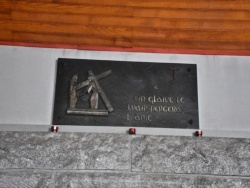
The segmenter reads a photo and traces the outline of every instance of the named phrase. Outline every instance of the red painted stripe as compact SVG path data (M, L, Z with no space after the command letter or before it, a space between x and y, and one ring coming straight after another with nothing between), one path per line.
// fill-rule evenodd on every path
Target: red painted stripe
M36 43L18 42L12 42L0 41L0 45L17 46L31 47L50 48L56 48L84 50L103 51L110 51L129 52L133 52L154 53L164 53L179 54L183 54L212 55L227 55L246 56L250 56L250 51L244 50L240 51L234 50L225 50L221 51L217 50L200 50L180 49L170 49L150 48L132 48L112 47L92 46L85 46L73 45L53 44Z

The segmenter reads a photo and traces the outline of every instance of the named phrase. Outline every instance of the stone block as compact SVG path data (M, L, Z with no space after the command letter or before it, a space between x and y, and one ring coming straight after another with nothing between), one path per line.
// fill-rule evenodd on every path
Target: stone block
M194 137L185 137L163 136L139 136L132 141L132 170L135 172L160 172L177 173L200 174L229 175L239 175L250 176L250 139L230 138L216 138Z
M145 174L123 173L97 172L96 173L92 172L88 172L76 173L72 172L70 173L58 173L56 176L56 188L179 188L177 187L184 188L195 188L195 177L182 176L178 176L162 174Z
M121 173L105 173L84 172L82 173L58 173L56 177L56 188L141 188L140 175Z
M130 169L130 140L128 135L110 134L73 133L47 133L39 132L41 133L5 132L0 132L0 168L19 168L58 169L101 169L124 170Z
M197 188L249 188L250 186L250 179L236 178L238 177L233 178L219 177L199 177L197 183Z
M21 171L10 172L6 171L0 171L0 187L3 188L53 188L53 179L51 174L46 172L46 173L33 172Z
M195 177L179 176L170 175L158 174L145 174L147 175L142 175L142 188L196 188L195 185Z

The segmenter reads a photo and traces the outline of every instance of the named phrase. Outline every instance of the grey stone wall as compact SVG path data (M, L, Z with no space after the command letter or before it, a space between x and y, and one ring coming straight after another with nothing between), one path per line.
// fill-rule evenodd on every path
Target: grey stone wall
M35 187L50 188L250 188L250 139L226 138L187 137L161 136L137 136L114 134L74 133L60 133L0 132L0 188L31 188Z

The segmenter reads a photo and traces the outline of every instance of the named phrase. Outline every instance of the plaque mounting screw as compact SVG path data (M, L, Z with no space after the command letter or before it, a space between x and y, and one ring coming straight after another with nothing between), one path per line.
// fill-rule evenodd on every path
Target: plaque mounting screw
M58 132L58 128L59 130L58 126L52 126L51 128L51 132Z
M201 137L202 137L202 131L201 130L197 130L195 133L196 136Z
M130 128L128 132L130 133L128 134L135 135L136 133L136 129L134 128Z

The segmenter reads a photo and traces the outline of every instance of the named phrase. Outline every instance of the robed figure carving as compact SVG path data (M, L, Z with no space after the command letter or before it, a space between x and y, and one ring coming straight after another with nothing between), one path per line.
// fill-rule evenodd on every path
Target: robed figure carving
M98 109L98 96L99 98L97 87L95 83L95 82L90 79L90 82L88 86L87 91L89 93L91 93L90 102L91 109Z
M106 71L99 75L95 76L91 70L89 70L88 73L89 74L88 79L82 82L78 83L78 75L74 75L71 80L70 85L70 98L69 107L67 111L68 114L87 115L108 115L108 113L113 111L114 110L111 104L103 90L100 85L98 81L99 80L108 76L112 74L111 70ZM78 97L77 94L77 90L84 88L85 86L86 88L85 92L89 93L90 97L89 99L90 107L89 109L82 109L76 108L77 101ZM99 96L102 98L107 108L107 110L99 110L98 107Z

